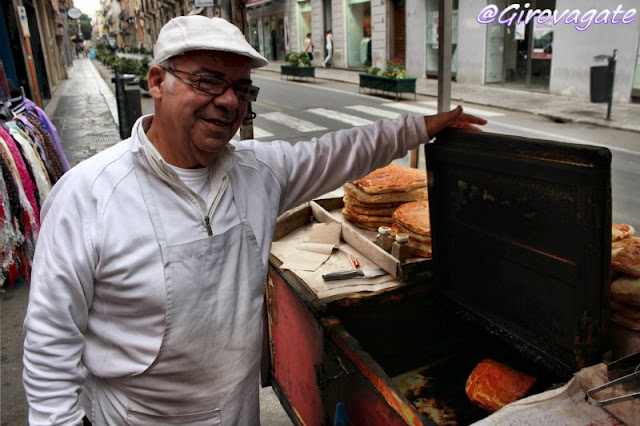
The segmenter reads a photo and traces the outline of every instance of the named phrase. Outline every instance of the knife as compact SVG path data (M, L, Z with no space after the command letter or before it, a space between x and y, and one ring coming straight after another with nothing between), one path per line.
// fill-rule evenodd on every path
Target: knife
M361 269L351 270L345 270L337 271L321 275L324 281L342 280L361 277L370 278L386 275L388 273L384 270L379 268L377 269L365 270Z

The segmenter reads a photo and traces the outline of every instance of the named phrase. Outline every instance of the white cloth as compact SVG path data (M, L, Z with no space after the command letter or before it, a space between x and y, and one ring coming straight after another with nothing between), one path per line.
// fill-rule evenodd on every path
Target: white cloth
M34 424L77 424L84 414L77 398L85 384L85 372L104 381L134 376L144 372L158 355L166 327L167 295L163 268L164 262L136 175L139 170L147 170L151 184L150 196L156 201L167 245L188 244L208 237L206 219L210 207L201 198L188 195L172 170L142 144L149 144L144 133L137 131L147 116L137 120L130 138L81 163L65 174L53 188L42 209L42 224L33 264L29 306L25 320L24 367L23 380L30 408L30 421ZM256 237L261 265L267 265L273 231L278 214L336 188L346 181L356 179L388 163L428 140L424 117L404 115L394 120L381 120L371 125L331 133L310 141L291 144L280 141L265 143L252 140L230 142L224 155L231 159L234 174L242 179L237 189L223 191L218 206L209 215L214 235L221 235L241 223L233 197L245 197L247 206L247 220Z
M247 220L245 197L234 196L240 223L222 234L185 244L169 245L156 201L151 195L151 185L147 170L136 169L136 173L144 200L164 259L164 277L167 298L166 325L162 345L152 365L140 375L102 380L89 374L87 386L81 396L82 406L95 426L129 424L140 426L151 426L173 424L203 426L226 424L259 425L259 405L256 381L259 375L262 334L262 311L266 270L260 259L257 241ZM241 193L242 177L233 169L231 181L234 194Z

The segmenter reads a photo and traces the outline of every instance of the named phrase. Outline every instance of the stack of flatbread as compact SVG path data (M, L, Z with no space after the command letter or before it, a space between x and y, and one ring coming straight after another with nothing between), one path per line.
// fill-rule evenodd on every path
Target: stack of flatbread
M409 244L412 255L419 257L428 258L432 258L431 232L428 200L425 199L415 201L406 203L397 208L393 214L392 237L399 233L404 233L409 235Z
M345 193L344 200L343 216L349 221L362 228L376 231L379 226L391 226L393 222L392 216L395 209L404 203L421 199L426 199L428 195L426 174L425 170L402 166L393 163L377 170L362 178L345 184L343 188Z
M612 313L611 320L627 328L640 331L640 238L634 237L635 229L627 224L614 224L612 228L612 254L611 263L614 280L611 286L611 307Z

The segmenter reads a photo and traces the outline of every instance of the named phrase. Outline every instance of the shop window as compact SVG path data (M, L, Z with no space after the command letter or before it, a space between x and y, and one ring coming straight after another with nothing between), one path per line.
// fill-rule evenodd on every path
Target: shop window
M439 28L439 0L427 0L426 51L426 72L427 76L434 77L438 76L438 58L439 40L438 36ZM452 7L452 55L451 68L452 76L455 76L457 72L457 55L458 33L458 0L454 0Z
M352 67L359 68L371 66L371 5L369 0L349 0L347 10L347 25L348 31L347 35L348 49L348 67Z

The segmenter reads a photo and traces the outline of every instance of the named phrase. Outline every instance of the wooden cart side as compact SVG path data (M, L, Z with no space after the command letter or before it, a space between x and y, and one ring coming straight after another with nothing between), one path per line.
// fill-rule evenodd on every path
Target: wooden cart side
M323 333L320 324L309 308L287 282L284 277L271 265L268 272L267 299L267 308L270 338L272 387L286 410L295 423L312 426L324 424L324 406L322 393L317 384L317 370L321 367L323 348Z

